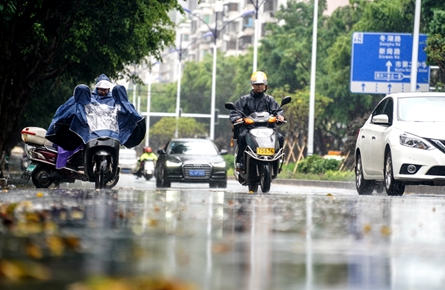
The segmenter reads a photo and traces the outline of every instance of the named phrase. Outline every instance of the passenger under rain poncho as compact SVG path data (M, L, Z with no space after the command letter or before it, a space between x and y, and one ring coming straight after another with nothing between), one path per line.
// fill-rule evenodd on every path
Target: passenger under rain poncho
M58 159L56 163L56 168L61 168L65 166L68 158L81 149L89 141L102 137L109 137L117 140L123 145L130 148L139 144L144 139L146 128L145 119L137 113L133 105L129 102L125 87L117 85L112 89L112 93L103 98L99 98L91 93L90 89L85 85L78 85L74 90L74 95L64 104L59 107L47 131L46 138L58 146Z

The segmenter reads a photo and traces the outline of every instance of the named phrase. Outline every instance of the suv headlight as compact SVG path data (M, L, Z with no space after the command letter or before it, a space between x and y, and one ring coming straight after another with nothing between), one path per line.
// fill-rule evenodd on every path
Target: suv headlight
M220 168L225 168L226 166L226 162L224 161L220 162L214 163L213 164L212 163L213 167Z
M413 148L428 150L434 148L427 142L423 139L414 135L413 135L405 133L399 136L399 140L401 145Z

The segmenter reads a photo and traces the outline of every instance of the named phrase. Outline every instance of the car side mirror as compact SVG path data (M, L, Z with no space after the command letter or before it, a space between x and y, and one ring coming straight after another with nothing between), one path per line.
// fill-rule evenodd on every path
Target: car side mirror
M381 115L376 115L372 117L372 123L377 124L384 125L388 125L389 123L389 119L388 115L384 114L379 114Z
M162 155L166 154L165 150L164 149L160 149L156 152L160 155Z
M229 152L225 149L221 149L223 150L220 150L220 155L225 155Z

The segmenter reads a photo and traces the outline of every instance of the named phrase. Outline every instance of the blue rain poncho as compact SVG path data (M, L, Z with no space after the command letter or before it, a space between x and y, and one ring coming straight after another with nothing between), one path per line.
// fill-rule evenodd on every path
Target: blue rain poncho
M125 87L118 85L114 86L111 93L111 98L109 95L104 98L93 95L87 85L78 85L74 90L73 96L64 104L58 108L47 131L46 138L52 142L66 150L75 150L80 146L90 141L100 137L109 137L117 140L123 145L127 147L133 147L139 144L144 138L146 129L145 119L138 113L128 99Z

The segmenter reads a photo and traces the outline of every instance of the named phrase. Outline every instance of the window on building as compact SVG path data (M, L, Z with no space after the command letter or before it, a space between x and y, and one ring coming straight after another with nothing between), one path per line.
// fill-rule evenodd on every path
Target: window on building
M227 42L226 45L226 50L236 50L237 48L237 41L235 40L231 40Z
M191 34L195 34L198 28L197 22L196 21L192 21L191 24Z
M252 28L253 26L253 17L245 17L247 18L243 18L243 29L248 28Z
M231 23L226 27L226 32L229 33L235 33L239 31L238 28L239 30L238 26L239 28L239 23L235 21Z
M264 5L263 7L263 11L266 12L274 12L276 11L277 1L275 0L267 0L269 1L265 1L263 5Z
M234 11L238 11L238 3L229 3L225 6L227 7L225 11L230 12Z
M204 22L208 24L210 23L211 19L211 15L204 15L203 18Z
M252 43L252 36L248 35L244 36L239 39L239 49L247 49Z

